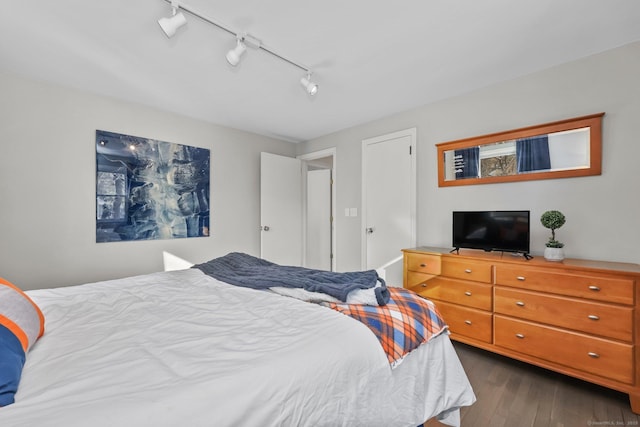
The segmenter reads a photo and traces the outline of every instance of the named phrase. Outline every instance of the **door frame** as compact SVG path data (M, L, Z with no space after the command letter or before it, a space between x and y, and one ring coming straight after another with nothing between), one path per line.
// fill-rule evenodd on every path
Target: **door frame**
M366 232L367 220L366 176L367 172L367 146L392 139L404 137L409 137L411 149L410 195L411 247L415 247L417 240L416 213L417 191L417 169L416 165L417 151L417 129L414 127L371 138L364 139L362 142L362 152L361 157L362 159L361 192L361 267L363 270L367 268L367 236Z
M306 265L306 256L307 206L306 202L307 192L307 180L308 162L321 158L332 157L331 202L331 216L332 220L331 235L331 250L332 254L331 263L331 271L336 271L337 260L336 243L336 210L337 166L337 151L335 147L325 149L297 156L298 159L302 160L302 170L303 206L302 211L303 219L303 252L302 250L303 265Z

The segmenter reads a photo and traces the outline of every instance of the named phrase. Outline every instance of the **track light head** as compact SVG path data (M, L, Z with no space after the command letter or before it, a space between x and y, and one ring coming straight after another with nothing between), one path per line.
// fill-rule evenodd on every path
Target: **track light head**
M242 56L246 50L246 46L241 38L238 37L236 47L228 51L226 58L229 64L235 67L239 64Z
M307 75L301 78L300 82L306 91L310 96L314 96L317 94L318 90L318 85L312 81L311 80L311 72L307 72Z
M183 13L179 11L179 7L177 2L171 2L172 6L172 16L167 18L165 17L158 20L160 26L167 37L170 38L174 35L179 28L186 24L186 19Z

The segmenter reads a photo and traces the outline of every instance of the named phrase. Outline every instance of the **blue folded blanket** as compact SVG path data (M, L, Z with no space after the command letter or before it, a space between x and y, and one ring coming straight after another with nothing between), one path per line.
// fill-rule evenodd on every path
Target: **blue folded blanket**
M340 273L293 266L283 266L243 253L233 252L221 257L193 266L208 275L230 284L257 289L267 289L273 287L303 288L308 291L325 293L346 302L348 294L352 291L359 289L374 289L375 294L378 305L385 305L389 300L389 292L383 279L379 277L375 270ZM381 286L376 287L379 281Z

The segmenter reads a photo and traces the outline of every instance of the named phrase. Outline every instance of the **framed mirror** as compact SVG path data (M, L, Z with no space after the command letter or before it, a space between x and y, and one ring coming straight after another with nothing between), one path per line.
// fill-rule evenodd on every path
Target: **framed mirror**
M604 112L591 115L486 135L437 144L438 174L438 183L439 187L558 178L601 175L602 142L602 119Z

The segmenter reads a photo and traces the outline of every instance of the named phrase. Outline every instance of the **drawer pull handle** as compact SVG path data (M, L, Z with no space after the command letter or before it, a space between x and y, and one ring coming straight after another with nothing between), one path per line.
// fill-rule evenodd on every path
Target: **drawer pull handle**
M420 267L424 267L423 268L427 266L425 263L421 263L420 266Z
M525 281L526 278L523 276L518 276L515 278L519 281Z
M588 315L588 318L592 320L596 321L600 319L599 316L595 315Z
M426 289L427 285L426 283L422 283L421 285L424 289L425 287Z
M470 325L473 323L469 320L465 320L464 323L468 325Z
M522 301L518 301L515 303L517 306L524 307L525 305L526 304Z
M470 291L466 291L464 294L467 296L472 296L472 293Z
M588 352L588 356L592 358L598 358L601 356L597 353L593 352Z
M525 335L520 333L518 333L514 335L519 339L524 339L525 337Z
M470 269L465 269L464 272L467 273L472 273L472 270Z
M601 290L600 289L598 286L591 285L590 287L589 285L589 290L597 292Z

